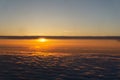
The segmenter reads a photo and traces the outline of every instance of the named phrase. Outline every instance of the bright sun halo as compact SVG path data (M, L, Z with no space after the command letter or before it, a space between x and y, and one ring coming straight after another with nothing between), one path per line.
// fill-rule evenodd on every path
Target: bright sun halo
M48 41L44 38L41 38L37 40L40 42L44 42Z

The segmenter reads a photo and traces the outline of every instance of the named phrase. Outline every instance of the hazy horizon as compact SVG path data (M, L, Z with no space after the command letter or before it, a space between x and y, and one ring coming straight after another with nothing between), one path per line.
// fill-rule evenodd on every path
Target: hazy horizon
M49 39L59 39L57 40L62 39L94 39L99 40L103 39L112 40L118 40L119 41L120 40L120 36L0 36L0 39L38 39L42 38Z

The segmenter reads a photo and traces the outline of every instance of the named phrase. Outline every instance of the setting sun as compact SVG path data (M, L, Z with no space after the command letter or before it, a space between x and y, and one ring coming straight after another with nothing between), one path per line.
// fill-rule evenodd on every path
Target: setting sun
M40 42L44 42L48 41L44 38L41 38L37 40Z

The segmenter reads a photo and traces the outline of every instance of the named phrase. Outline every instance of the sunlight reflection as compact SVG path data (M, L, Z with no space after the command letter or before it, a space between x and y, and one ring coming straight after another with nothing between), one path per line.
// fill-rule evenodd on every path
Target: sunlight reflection
M30 55L33 56L38 56L47 57L52 56L59 57L70 56L70 54L64 53L50 53L40 52L36 52Z
M41 42L46 42L48 40L44 38L40 38L36 41Z

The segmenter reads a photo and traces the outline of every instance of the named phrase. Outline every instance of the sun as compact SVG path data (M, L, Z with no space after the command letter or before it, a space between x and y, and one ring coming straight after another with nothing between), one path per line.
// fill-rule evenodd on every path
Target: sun
M47 40L44 38L40 38L36 41L42 42L46 42Z

